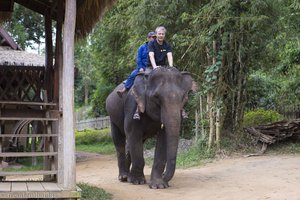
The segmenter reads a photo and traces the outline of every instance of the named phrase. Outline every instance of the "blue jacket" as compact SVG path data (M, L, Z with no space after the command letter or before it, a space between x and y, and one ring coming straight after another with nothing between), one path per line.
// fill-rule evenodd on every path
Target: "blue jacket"
M148 65L148 42L145 43L138 48L137 59L137 66L136 70L137 69L143 68L145 71L145 69Z

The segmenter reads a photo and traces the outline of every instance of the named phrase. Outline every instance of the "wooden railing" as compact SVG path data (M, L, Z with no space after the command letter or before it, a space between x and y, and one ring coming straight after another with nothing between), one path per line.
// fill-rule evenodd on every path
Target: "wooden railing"
M86 129L101 129L110 127L110 118L108 117L99 117L101 118L96 118L92 119L84 120L76 122L76 128L78 131L82 131Z

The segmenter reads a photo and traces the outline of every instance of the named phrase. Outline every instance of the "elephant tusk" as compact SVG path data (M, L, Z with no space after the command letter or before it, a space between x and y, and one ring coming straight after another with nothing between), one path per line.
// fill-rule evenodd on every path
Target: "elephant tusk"
M162 122L161 127L162 130L164 128L164 124Z

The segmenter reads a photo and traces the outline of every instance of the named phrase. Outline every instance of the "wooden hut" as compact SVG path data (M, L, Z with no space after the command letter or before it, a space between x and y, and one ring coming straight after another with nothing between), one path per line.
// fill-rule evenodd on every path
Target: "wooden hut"
M75 159L74 112L74 39L86 36L92 29L107 7L113 4L115 0L0 0L0 23L10 19L15 2L44 16L46 34L46 53L43 64L27 64L28 58L17 62L11 62L0 60L0 159L14 157L43 157L43 169L34 171L26 171L10 172L0 169L0 199L26 199L30 198L75 199L81 197L76 186ZM15 131L15 137L26 138L40 138L44 141L42 151L19 151L15 152L3 151L3 142L6 138L11 136L11 130ZM21 133L22 128L34 122L42 124L41 132ZM43 177L39 181L28 179L22 181L15 179L10 181L9 176L35 176L36 174ZM52 37L52 25L56 21L55 42ZM14 124L14 129L6 128L10 124ZM7 43L14 44L10 41L6 40Z

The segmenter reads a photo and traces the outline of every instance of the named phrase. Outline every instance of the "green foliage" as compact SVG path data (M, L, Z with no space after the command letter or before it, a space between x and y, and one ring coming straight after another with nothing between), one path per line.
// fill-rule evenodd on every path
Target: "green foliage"
M110 135L110 130L108 129L97 130L87 129L86 131L80 132L76 131L75 137L76 145L84 144L88 144L105 143L111 143L112 141L112 139Z
M282 120L283 118L278 112L271 110L257 109L257 110L246 112L244 116L243 125L245 127L260 125L264 124L271 123Z
M84 103L83 92L85 84L84 76L90 77L89 94L89 102L93 107L93 116L105 115L105 100L110 91L117 85L126 79L135 66L136 53L137 49L146 39L146 33L156 28L159 24L167 27L167 40L172 46L174 54L174 63L181 70L189 71L199 83L200 89L198 93L204 96L209 92L214 94L215 109L222 109L222 113L225 123L223 129L229 129L239 127L242 120L244 110L260 107L267 109L274 108L283 104L297 103L300 95L299 84L299 31L299 7L295 0L282 1L274 0L233 1L229 0L222 1L170 0L165 1L155 0L119 0L117 4L106 14L85 43L78 62L83 67L92 60L92 73L82 76L78 85L76 102L80 105ZM193 128L191 120L184 121L184 134L191 133ZM192 119L194 111L200 106L196 100L193 104L186 107Z
M36 49L35 44L37 44L39 49L41 43L42 45L42 41L45 37L44 19L43 16L22 6L18 4L14 4L14 10L12 18L10 23L6 24L5 23L5 28L10 32L17 43L23 50L27 47L31 47L32 49Z
M247 102L246 107L249 109L262 108L269 109L273 109L277 107L277 95L275 94L278 94L282 86L281 87L278 83L278 79L276 80L271 76L263 72L259 71L255 71L254 73L249 76L249 78L247 86Z
M84 200L110 200L112 199L112 195L104 190L104 189L93 186L89 184L80 182L80 183L77 184L78 186L82 191L81 195L82 195L81 199Z

